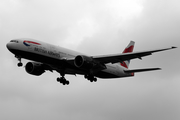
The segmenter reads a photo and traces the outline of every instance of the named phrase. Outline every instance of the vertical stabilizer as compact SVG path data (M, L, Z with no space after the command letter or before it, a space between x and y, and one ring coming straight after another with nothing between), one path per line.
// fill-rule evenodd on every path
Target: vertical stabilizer
M123 53L128 53L133 52L135 42L134 41L130 41L130 42L126 48L124 49ZM130 63L130 60L125 60L127 61L124 61L120 63L121 65L122 66L126 68L128 68Z

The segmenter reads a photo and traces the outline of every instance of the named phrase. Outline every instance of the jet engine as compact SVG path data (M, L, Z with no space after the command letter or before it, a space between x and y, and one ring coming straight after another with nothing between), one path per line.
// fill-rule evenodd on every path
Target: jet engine
M28 62L25 67L26 72L30 74L38 76L44 73L45 71L42 65L42 64L34 62Z
M93 58L82 55L77 55L79 56L76 56L74 63L75 66L82 69L89 69L93 68L96 64L94 60L93 59Z

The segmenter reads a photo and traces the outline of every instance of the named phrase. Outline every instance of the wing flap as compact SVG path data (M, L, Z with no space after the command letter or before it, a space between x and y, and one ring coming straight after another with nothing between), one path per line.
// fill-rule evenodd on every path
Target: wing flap
M141 72L152 71L157 70L161 70L161 68L146 68L144 69L136 69L132 70L134 69L130 70L124 70L125 73L130 73Z

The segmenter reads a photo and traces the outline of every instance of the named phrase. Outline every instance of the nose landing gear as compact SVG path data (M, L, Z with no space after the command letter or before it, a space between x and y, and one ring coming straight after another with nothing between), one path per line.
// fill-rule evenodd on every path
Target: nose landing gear
M17 65L18 67L22 67L23 65L23 63L21 61L21 57L19 56L14 56L18 59L19 63Z

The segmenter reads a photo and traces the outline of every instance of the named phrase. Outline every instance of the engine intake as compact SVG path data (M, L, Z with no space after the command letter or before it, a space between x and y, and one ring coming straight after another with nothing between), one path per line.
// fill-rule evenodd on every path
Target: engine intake
M96 64L93 59L93 58L82 55L78 55L75 59L74 63L76 67L83 69L89 69L93 68Z
M26 72L30 74L38 76L44 73L45 71L43 68L42 64L33 62L28 62L25 67Z

